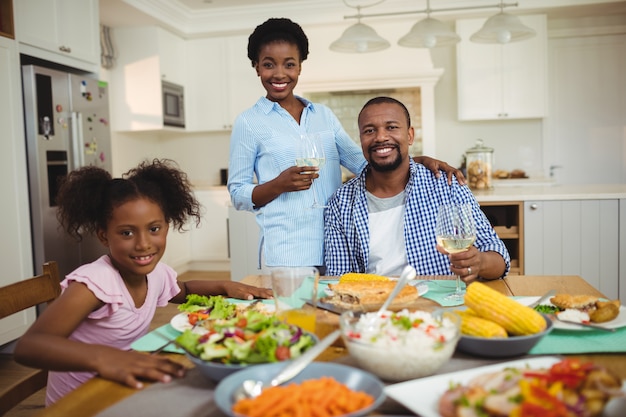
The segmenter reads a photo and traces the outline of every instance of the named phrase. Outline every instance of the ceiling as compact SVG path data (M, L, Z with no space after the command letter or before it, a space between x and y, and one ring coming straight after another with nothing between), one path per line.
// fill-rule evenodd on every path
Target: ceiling
M232 33L249 33L251 29L270 17L288 17L304 26L336 24L348 24L356 23L356 19L344 19L345 16L353 16L357 13L356 6L362 6L361 13L365 15L380 13L404 13L415 16L416 20L425 17L425 13L409 13L426 10L427 5L426 0L100 0L100 18L102 23L111 27L124 26L150 25L155 24L165 27L186 38L227 34ZM549 19L621 14L626 16L626 1L620 0L528 0L507 0L506 4L517 3L517 7L506 7L505 12L513 14L546 13ZM494 6L477 10L445 11L433 13L432 17L443 20L472 17L485 17L498 12L499 0L430 0L430 7L435 11L450 8L481 6ZM546 8L545 4L550 4L550 8Z

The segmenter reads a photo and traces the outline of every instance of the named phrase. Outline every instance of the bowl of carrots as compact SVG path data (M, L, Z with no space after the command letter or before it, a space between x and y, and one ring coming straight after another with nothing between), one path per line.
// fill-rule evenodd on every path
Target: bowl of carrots
M215 402L222 412L232 417L252 416L277 417L287 415L320 415L354 417L367 415L381 405L385 398L383 382L376 376L366 371L341 364L321 362L313 362L290 381L280 386L267 388L257 398L235 401L233 395L243 382L248 379L259 380L268 385L271 380L286 364L282 363L268 364L250 367L230 375L223 379L216 388L214 395Z

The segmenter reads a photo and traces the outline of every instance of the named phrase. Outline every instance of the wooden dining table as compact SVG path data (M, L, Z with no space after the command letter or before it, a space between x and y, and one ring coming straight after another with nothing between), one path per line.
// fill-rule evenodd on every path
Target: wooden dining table
M90 380L52 405L37 413L36 417L59 417L76 416L87 417L94 416L111 406L135 394L139 391L99 377L95 377ZM606 298L602 293L579 276L510 276L503 279L483 281L490 287L508 296L539 296L554 288L558 293L585 294ZM626 381L626 354L622 353L609 354L605 353L581 354L566 355L608 367L619 377ZM338 327L338 314L317 308L316 335L321 338ZM317 358L318 361L341 361L349 355L340 339ZM256 286L269 287L269 276L259 275L252 275L244 278L243 282ZM441 307L438 303L426 298L420 298L415 308L430 311ZM194 365L183 355L172 353L165 353L166 355L190 368ZM452 279L448 276L422 276L418 279L432 279L437 280ZM154 415L158 415L157 409Z

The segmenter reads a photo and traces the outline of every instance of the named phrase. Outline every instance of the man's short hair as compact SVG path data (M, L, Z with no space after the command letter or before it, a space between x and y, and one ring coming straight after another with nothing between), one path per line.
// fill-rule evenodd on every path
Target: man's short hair
M358 117L360 120L361 113L368 107L372 105L386 103L396 104L400 106L403 110L405 114L407 121L407 127L410 127L411 125L410 115L408 110L404 104L398 100L391 97L383 96L379 96L369 100L363 107L360 112Z

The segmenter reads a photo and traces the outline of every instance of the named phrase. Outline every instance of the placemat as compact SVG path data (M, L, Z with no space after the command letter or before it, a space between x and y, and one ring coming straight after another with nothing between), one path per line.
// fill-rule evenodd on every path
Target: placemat
M152 331L137 340L130 345L133 350L140 351L150 352L157 349L167 342L164 338ZM157 331L170 339L174 339L182 333L176 330L168 323L156 329ZM166 352L179 353L184 354L184 351L183 351L172 344L162 350Z
M143 417L166 416L189 417L207 417L211 416L226 417L216 405L212 398L216 384L207 380L197 369L190 369L184 378L174 380L169 383L156 383L117 403L98 414L97 417L117 417L124 416Z
M531 349L530 354L571 354L594 353L607 353L626 352L626 327L622 327L613 332L607 332L600 330L584 330L580 331L574 330L553 329L550 333L542 338L536 346Z
M444 307L463 305L463 301L446 300L445 297L454 291L456 286L456 280L424 280L426 281L419 281L428 284L428 292L422 297L429 299L438 303ZM467 285L463 282L461 282L461 288L465 289Z

